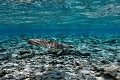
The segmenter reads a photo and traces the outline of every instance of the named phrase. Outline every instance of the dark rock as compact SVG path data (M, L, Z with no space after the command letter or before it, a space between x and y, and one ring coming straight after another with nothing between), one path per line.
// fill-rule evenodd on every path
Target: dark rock
M87 58L91 56L91 53L87 52L78 52L77 55L78 53L80 57L81 56L83 58Z
M117 57L117 61L120 65L120 54L118 54Z
M80 66L81 64L79 60L76 60L75 63L77 66Z
M58 71L53 71L48 73L47 73L41 76L41 80L51 80L56 79L54 80L59 79L60 79L64 78L65 74L64 72Z
M6 60L10 58L10 56L7 52L6 54L0 54L0 60Z
M120 59L118 59L117 62L120 63Z
M91 65L91 69L89 70L96 71L97 69L97 65L93 64L89 64Z
M107 60L101 60L101 63L106 64L108 64L111 63Z
M18 55L17 54L16 58L21 59L27 58L31 58L35 56L35 52L33 52L29 50L24 49L20 49Z
M11 71L8 69L2 69L4 70L0 70L0 77L6 76L5 75L10 73Z
M3 75L2 80L15 80L15 78L12 74L8 74L4 76Z
M19 54L22 55L28 53L30 53L30 50L26 50L22 49L24 50L19 50Z
M88 77L87 76L86 80L96 80L96 78L94 77L90 77L92 76Z
M26 78L27 77L23 74L19 74L15 77L19 80L22 80Z
M17 56L18 59L31 58L35 56L35 53L28 53L21 55Z
M46 63L46 58L44 57L42 57L41 60L42 63Z
M55 71L57 70L46 73L42 75L40 76L42 77L38 76L40 78L37 80L81 80L82 79L81 75L76 76L78 75L74 73L69 71Z
M8 49L3 48L0 48L0 52L4 52Z
M99 72L104 72L104 68L97 68L96 71Z
M76 70L78 66L78 69L82 69L88 65L88 63L84 61L81 61L81 62L78 60L75 61Z
M99 77L101 77L105 80L117 80L115 79L111 76L112 75L107 74L103 74Z
M95 73L96 78L97 77L100 77L103 73L104 72L99 72Z
M54 76L53 74L53 79L60 79L64 77L64 75L59 72L57 72Z
M46 70L47 69L43 66L40 67L40 72L42 72Z

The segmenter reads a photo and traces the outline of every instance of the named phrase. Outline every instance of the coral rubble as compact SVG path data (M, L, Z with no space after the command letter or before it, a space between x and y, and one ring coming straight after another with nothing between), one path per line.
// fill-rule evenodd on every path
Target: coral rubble
M10 35L6 37L5 36L0 37L0 42L4 42L0 44L0 80L120 80L120 38L119 40L120 35L118 34L106 34L102 35L94 34L84 34L86 35L80 34L63 34L58 36L58 34L51 34L50 36L47 34L42 35L41 33L42 36L38 35ZM33 38L33 37L37 39L28 39L27 42L25 40L21 40L21 37ZM74 46L71 50L71 48L69 45L70 45ZM115 40L115 42L111 42L111 40ZM40 46L32 46L34 45L42 45ZM40 37L43 39L38 39L38 37ZM68 44L68 45L64 45L64 44ZM58 53L58 55L54 54ZM60 42L55 42L58 41Z

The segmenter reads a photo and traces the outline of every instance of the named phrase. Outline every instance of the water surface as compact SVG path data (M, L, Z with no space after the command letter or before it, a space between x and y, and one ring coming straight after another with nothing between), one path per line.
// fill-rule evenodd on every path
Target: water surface
M45 32L49 30L45 30L50 28L49 32L52 31L51 29L65 30L70 29L76 29L82 31L83 30L92 31L90 30L104 31L102 30L109 31L110 29L114 30L115 33L120 27L120 1L118 0L4 0L0 0L0 28L5 29L11 30L13 32L20 29L23 29L23 33L25 29L46 29L44 30ZM29 30L28 30L24 32L29 32ZM12 29L16 29L17 30L12 30ZM5 31L6 33L6 30ZM34 33L34 30L33 31Z

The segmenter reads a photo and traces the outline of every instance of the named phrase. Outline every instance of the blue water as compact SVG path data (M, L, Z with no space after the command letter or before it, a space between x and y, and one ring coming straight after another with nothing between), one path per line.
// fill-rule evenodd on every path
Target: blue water
M36 80L73 80L71 79L78 80L102 80L120 80L120 0L0 0L0 80L29 80L27 79Z
M116 33L120 32L120 0L0 0L0 33L31 33L56 32L80 32L116 32Z

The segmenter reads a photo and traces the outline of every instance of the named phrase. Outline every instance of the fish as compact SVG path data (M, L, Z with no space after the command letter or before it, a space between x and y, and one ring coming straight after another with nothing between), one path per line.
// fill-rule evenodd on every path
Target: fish
M62 50L66 48L74 48L72 46L68 45L61 44L61 43L56 41L44 39L39 38L41 39L29 39L26 41L30 44L36 45L40 45L49 49L61 49Z

